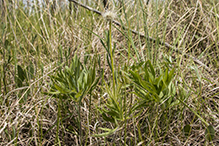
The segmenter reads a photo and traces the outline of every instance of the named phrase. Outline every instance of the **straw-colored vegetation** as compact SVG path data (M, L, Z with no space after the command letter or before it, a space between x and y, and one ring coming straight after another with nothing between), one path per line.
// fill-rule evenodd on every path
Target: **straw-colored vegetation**
M24 146L31 145L117 145L173 145L177 146L184 145L219 145L219 19L219 0L150 0L148 4L141 0L123 0L108 5L108 11L104 10L103 2L99 0L86 1L80 0L81 3L102 13L102 15L73 3L58 3L46 1L43 5L36 0L25 5L21 2L3 0L1 3L0 38L0 145L20 145Z

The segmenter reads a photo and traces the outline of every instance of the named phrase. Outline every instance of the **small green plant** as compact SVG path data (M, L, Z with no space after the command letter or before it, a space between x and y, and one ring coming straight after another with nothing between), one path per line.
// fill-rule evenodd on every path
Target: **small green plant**
M107 129L109 130L105 133L93 135L96 137L105 136L107 136L111 134L117 130L115 129L119 129L125 125L127 120L131 118L131 115L134 111L134 107L132 106L128 108L127 105L126 101L126 97L127 95L125 94L124 85L120 83L117 83L117 88L113 91L105 82L105 90L108 96L105 103L101 106L96 108L98 109L98 110L101 114L103 118L106 122L109 122L114 125L114 129ZM126 128L125 126L124 128ZM109 132L110 131L112 132Z
M92 91L97 84L99 79L97 78L96 77L96 70L95 68L96 62L95 60L92 68L91 66L88 68L82 64L77 56L78 55L75 55L72 60L70 67L66 66L65 67L64 69L59 68L56 74L51 76L52 83L50 92L49 93L55 95L53 96L60 99L58 100L72 100L76 103L78 104L78 126L79 130L80 142L82 142L81 138L82 134L81 125L81 112L82 100L86 95ZM62 105L58 104L59 109L57 110L60 111L60 106ZM60 103L59 101L56 102Z
M176 93L176 90L173 81L175 75L174 73L174 69L171 69L167 68L163 71L162 69L159 70L159 74L156 74L155 68L153 66L150 61L149 59L148 61L139 63L138 65L133 65L127 74L127 75L131 81L133 86L134 86L134 94L140 97L138 108L142 107L146 107L149 105L157 103L162 105L163 109L168 108L173 105L176 101L175 102L173 98Z
M211 125L210 125L206 128L205 135L206 139L211 142L213 139L215 135L215 131L213 126Z

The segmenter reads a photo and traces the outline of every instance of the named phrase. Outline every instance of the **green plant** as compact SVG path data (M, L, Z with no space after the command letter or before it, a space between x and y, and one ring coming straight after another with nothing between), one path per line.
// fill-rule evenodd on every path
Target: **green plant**
M148 61L139 63L138 65L133 65L127 74L127 75L131 81L133 86L134 86L134 94L140 97L138 104L138 108L142 107L146 107L149 105L157 103L162 105L163 109L168 108L173 105L176 101L174 101L174 96L176 93L176 89L173 82L174 76L174 69L165 68L164 70L162 69L158 70L157 74L155 69L151 63L149 59Z
M117 88L113 91L110 86L108 86L105 82L105 87L104 85L105 90L104 90L107 94L108 97L102 106L97 107L98 110L101 114L103 118L106 122L109 122L114 125L114 128L112 129L104 130L108 132L100 134L95 134L94 136L96 137L107 136L118 130L115 129L121 129L126 124L126 120L130 119L131 117L131 115L134 111L134 107L131 106L127 107L127 103L123 101L126 101L126 96L124 88L125 85L121 84L123 83L118 83L117 86ZM104 128L99 128L102 129ZM125 126L124 128L126 128ZM112 132L109 132L110 131Z
M70 67L66 66L63 70L59 68L56 74L51 76L52 83L50 92L49 93L54 95L54 97L59 98L59 100L72 100L78 104L78 126L79 130L80 142L82 142L81 135L82 137L81 122L81 112L82 100L86 95L92 91L97 84L99 79L99 78L96 77L96 68L95 70L96 61L94 61L93 67L89 66L88 68L82 64L77 56L78 55L75 55L72 60ZM59 109L58 110L60 114L60 104L58 104ZM60 103L60 101L56 102Z

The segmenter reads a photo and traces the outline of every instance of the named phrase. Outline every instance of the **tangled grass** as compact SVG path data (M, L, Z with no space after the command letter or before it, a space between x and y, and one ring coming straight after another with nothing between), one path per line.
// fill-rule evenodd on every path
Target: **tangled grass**
M115 21L120 23L115 24L99 15L91 11L72 3L57 5L55 10L53 2L43 6L39 3L30 4L30 7L24 7L22 2L18 3L12 3L5 1L2 6L2 17L0 25L1 29L0 58L0 145L132 145L219 145L219 139L219 95L219 25L218 20L219 2L207 0L180 0L151 1L147 4L141 0L131 1L125 0L118 3L110 3L105 17L110 18L108 15L110 10L116 13ZM81 1L86 5L104 14L104 5L98 1L87 2Z

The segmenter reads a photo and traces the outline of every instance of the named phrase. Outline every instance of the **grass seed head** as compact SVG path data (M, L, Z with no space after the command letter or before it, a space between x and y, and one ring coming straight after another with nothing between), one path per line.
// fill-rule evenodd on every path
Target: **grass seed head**
M103 12L103 15L102 15L105 19L109 21L109 20L113 21L116 17L117 16L116 13L111 10L107 10L104 14Z

